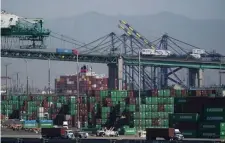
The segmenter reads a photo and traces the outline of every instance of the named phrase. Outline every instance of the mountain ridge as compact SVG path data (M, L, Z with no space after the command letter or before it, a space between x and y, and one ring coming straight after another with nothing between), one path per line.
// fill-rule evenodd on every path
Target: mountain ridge
M171 13L165 12L160 13L155 15L141 16L110 16L94 12L89 12L76 16L63 18L59 18L54 20L47 20L46 25L53 31L65 35L72 37L77 40L87 43L97 39L112 32L120 35L124 33L121 29L118 28L119 20L125 20L133 27L144 36L151 41L157 38L166 33L172 37L199 47L203 48L207 50L212 50L214 46L219 52L225 52L219 47L223 47L223 37L225 37L225 20L199 20L187 18L187 17Z

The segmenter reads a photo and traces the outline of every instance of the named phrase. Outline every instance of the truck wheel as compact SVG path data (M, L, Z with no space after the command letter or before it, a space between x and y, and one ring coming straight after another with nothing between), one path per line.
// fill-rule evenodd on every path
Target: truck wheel
M101 137L104 137L105 135L105 133L103 133L102 132Z

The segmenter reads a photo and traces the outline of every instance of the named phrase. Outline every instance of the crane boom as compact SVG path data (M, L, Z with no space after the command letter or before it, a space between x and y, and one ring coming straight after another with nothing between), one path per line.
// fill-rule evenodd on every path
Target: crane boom
M130 36L132 35L132 32L128 29L119 24L118 27L123 30Z
M144 37L132 27L126 22L123 20L119 20L120 23L125 25L129 30L130 31L135 34L136 37L140 39L147 45L150 47L152 47L150 48L155 50L155 48L149 40L148 40Z

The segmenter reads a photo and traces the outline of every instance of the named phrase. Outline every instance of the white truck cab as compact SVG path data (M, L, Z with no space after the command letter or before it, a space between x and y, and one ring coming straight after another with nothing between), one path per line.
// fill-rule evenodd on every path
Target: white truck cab
M74 134L72 130L65 130L64 137L64 138L73 139L75 138Z
M183 134L181 133L179 129L175 129L174 134L175 140L183 140L184 138Z
M63 121L63 128L69 129L68 128L68 121Z

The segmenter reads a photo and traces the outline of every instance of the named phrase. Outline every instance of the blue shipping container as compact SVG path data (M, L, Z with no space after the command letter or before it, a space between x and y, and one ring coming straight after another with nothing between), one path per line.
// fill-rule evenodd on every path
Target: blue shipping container
M56 53L61 54L72 54L73 53L72 49L61 49L57 48L56 51Z
M25 120L24 122L25 124L27 123L31 124L29 123L36 123L36 120Z
M37 123L36 120L27 120L25 121L24 122L24 128L36 128L37 127Z
M53 123L53 120L40 120L40 122L41 124L46 123L46 124Z

